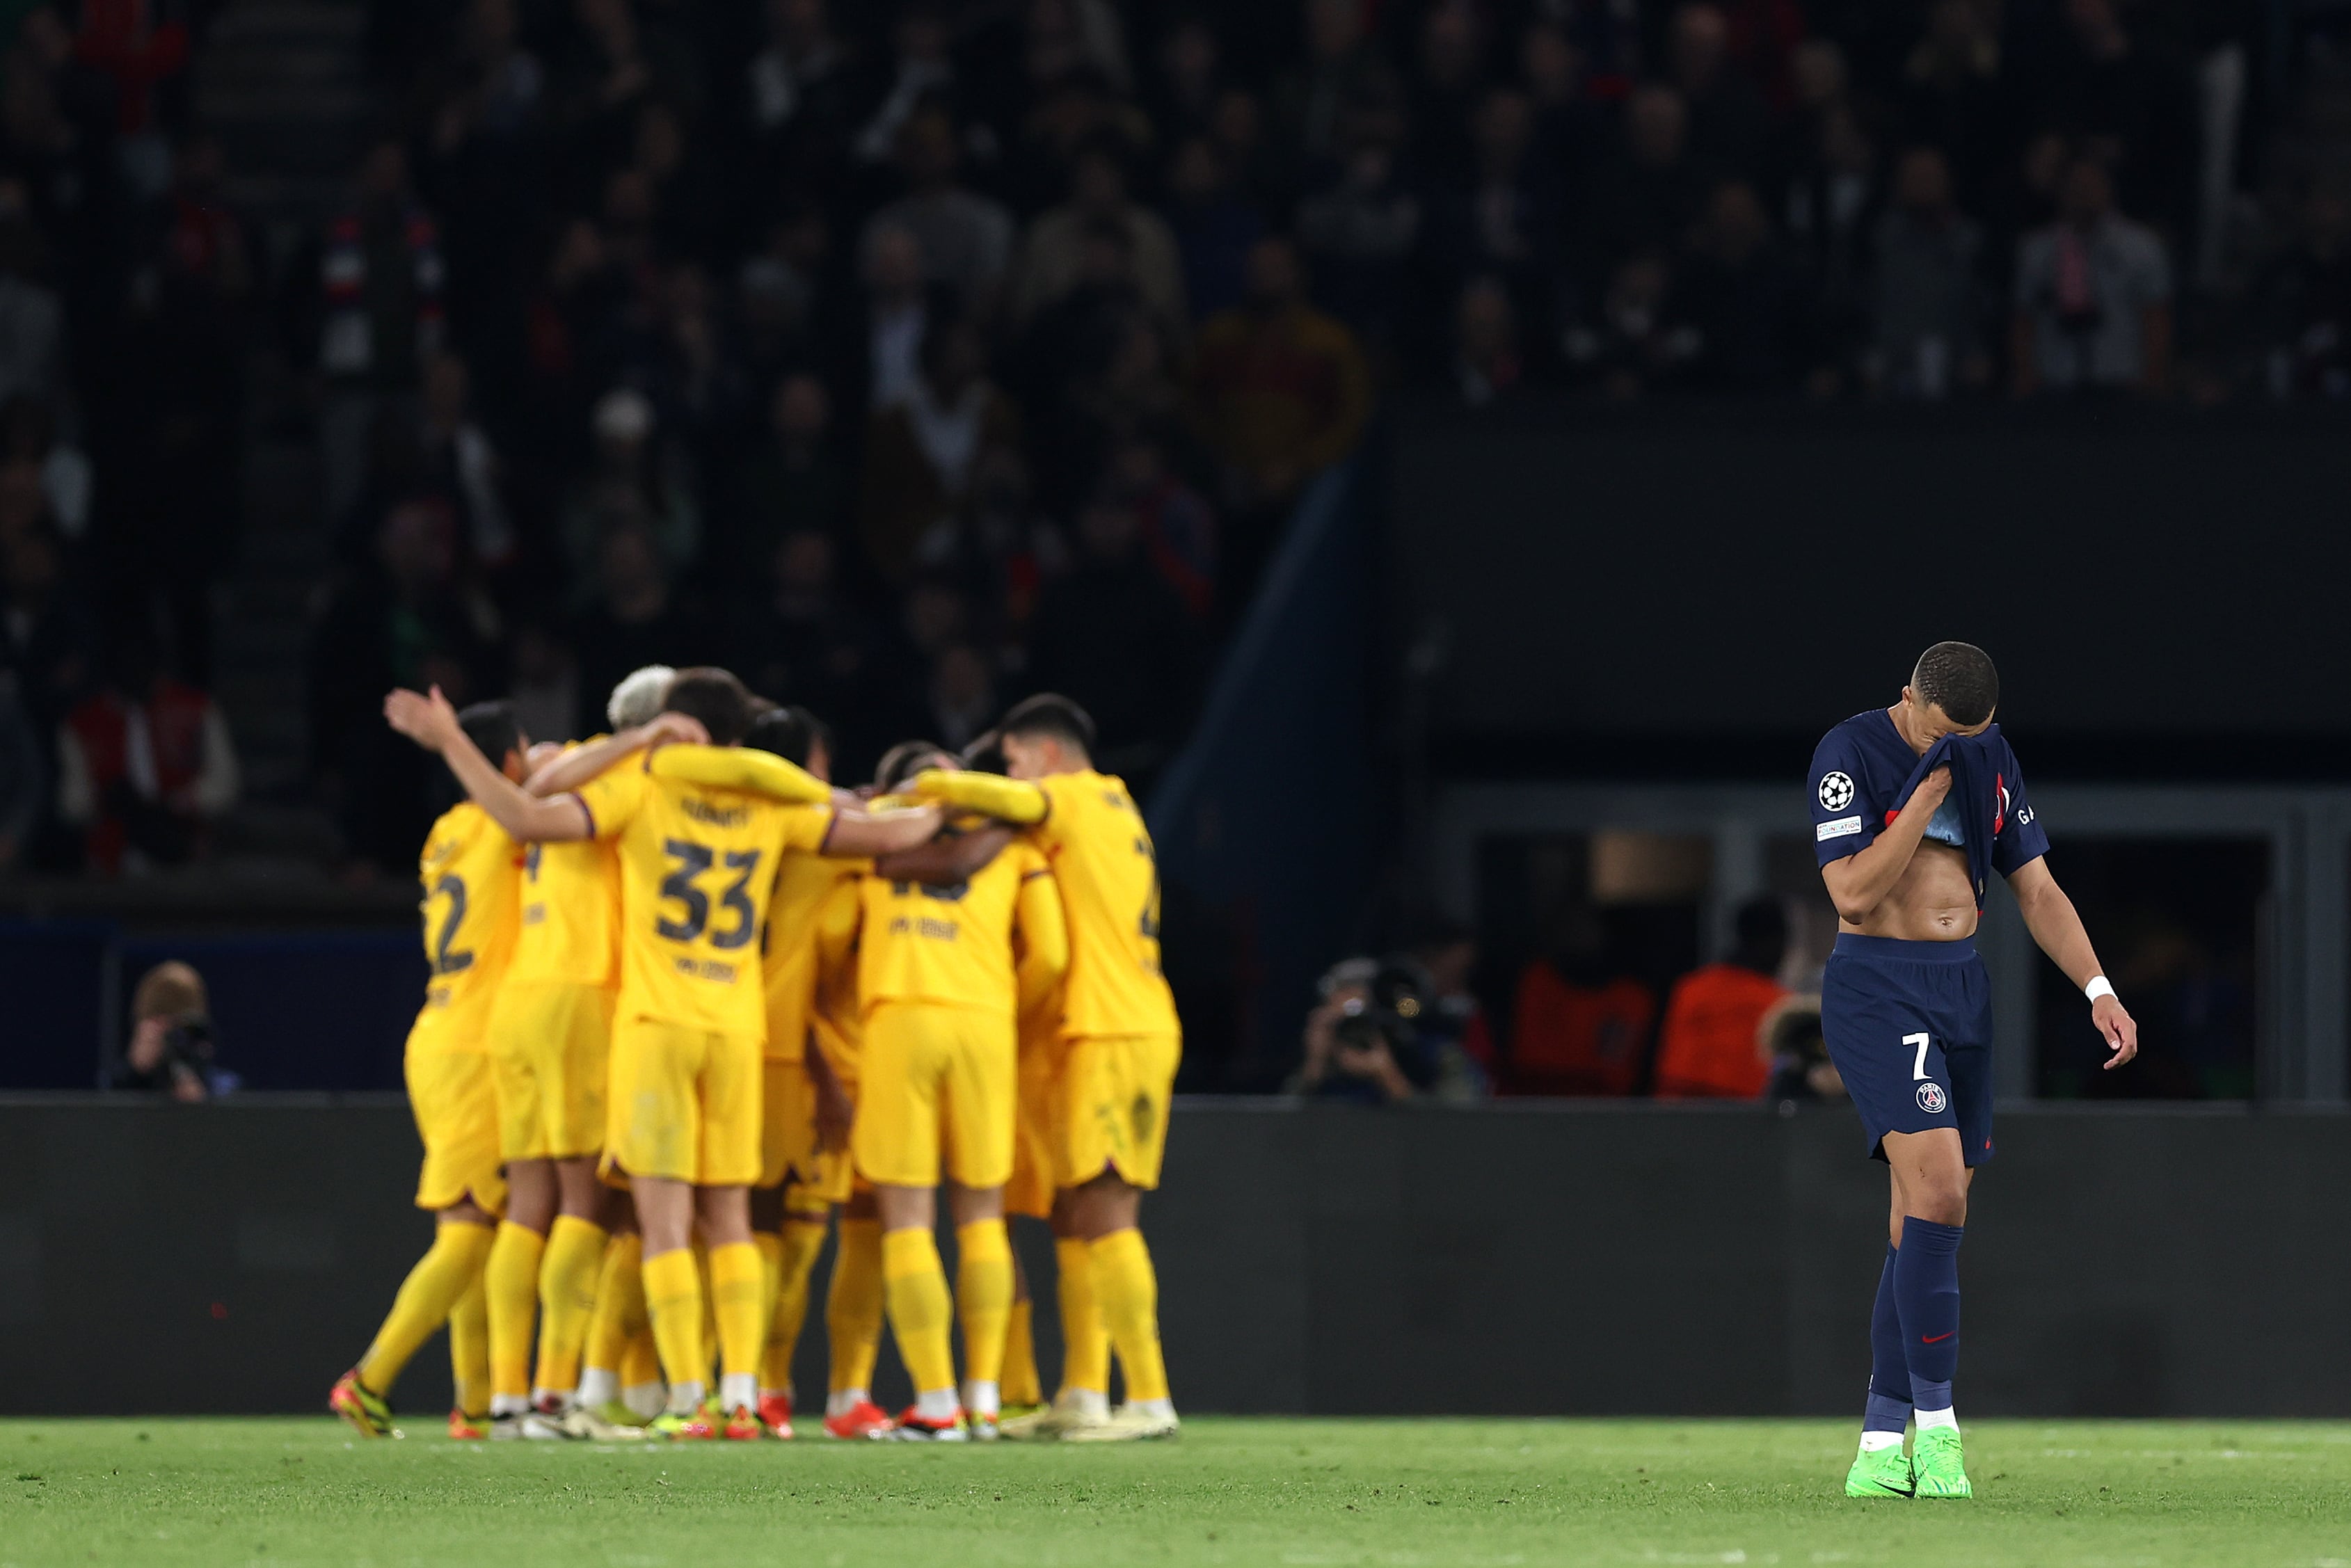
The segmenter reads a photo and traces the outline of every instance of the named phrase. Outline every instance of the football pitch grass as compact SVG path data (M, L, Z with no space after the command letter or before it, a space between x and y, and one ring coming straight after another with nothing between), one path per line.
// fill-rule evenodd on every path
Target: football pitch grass
M2351 1424L1986 1421L1967 1427L1972 1502L1855 1501L1840 1495L1855 1423L1837 1421L1194 1419L1177 1442L1128 1447L717 1443L663 1447L449 1443L434 1420L413 1418L407 1439L360 1441L326 1416L312 1419L0 1421L0 1564L561 1564L573 1568L712 1568L716 1565L1063 1564L1498 1565L1539 1563L2249 1565L2351 1568Z

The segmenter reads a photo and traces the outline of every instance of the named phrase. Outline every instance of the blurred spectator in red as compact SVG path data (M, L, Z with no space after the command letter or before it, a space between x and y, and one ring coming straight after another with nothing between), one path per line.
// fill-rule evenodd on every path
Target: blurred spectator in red
M1601 922L1593 911L1578 904L1560 916L1550 954L1531 961L1520 976L1515 997L1510 1053L1501 1078L1500 1092L1518 1095L1626 1096L1639 1086L1647 1042L1656 1017L1656 998L1638 980L1612 972Z
M167 675L152 648L134 636L118 643L107 682L68 714L58 737L57 815L83 833L86 864L105 877L183 862L202 854L209 825L235 804L240 789L237 760L225 716L207 693Z
M1669 996L1659 1039L1655 1093L1661 1098L1752 1098L1761 1093L1771 1073L1771 1062L1759 1031L1765 1016L1790 992L1777 979L1788 941L1787 915L1777 898L1762 897L1749 902L1736 912L1736 945L1727 960L1703 967L1677 981Z
M1987 304L1979 274L1982 233L1955 204L1948 163L1934 148L1917 148L1905 154L1897 169L1891 206L1876 227L1875 272L1870 283L1867 371L1876 386L1898 397L1939 400L1959 386L1980 387L1991 371L1982 340Z
M969 498L977 458L984 447L1018 439L1018 416L1010 402L987 377L984 346L970 322L948 318L932 322L922 341L921 373L900 403L879 411L869 423L861 498L860 534L870 566L887 583L903 583L918 564L949 559L957 546L961 510Z
M437 224L411 189L407 155L399 141L386 138L371 148L357 171L352 202L327 225L319 262L320 312L318 366L327 387L319 423L328 517L341 519L366 484L368 439L379 406L389 401L413 408L423 367L441 345L445 280Z
M1123 442L1114 452L1110 465L1110 483L1115 494L1134 509L1140 523L1145 557L1195 616L1206 620L1214 604L1217 560L1217 522L1211 505L1170 468L1163 444L1144 434Z
M2011 360L2017 392L2161 392L2168 378L2172 332L2170 266L2164 244L2157 233L2115 211L2111 179L2099 162L2080 157L2067 170L2061 188L2058 221L2026 236L2019 248Z
M1248 305L1216 316L1200 330L1186 389L1195 423L1212 454L1227 467L1235 494L1259 517L1288 507L1308 479L1351 451L1363 433L1371 407L1371 380L1362 350L1347 328L1307 301L1297 252L1288 240L1270 237L1250 253Z
M901 228L914 236L923 257L925 282L948 289L961 308L987 317L1012 260L1015 223L1005 206L957 183L961 154L954 122L942 108L926 106L907 118L896 134L896 160L906 193L881 207L867 223L865 244L885 228Z

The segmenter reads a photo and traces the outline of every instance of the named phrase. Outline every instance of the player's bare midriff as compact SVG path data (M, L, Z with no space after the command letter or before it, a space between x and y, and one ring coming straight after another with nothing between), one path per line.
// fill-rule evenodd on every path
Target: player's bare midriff
M1979 919L1965 853L1952 846L1930 841L1921 841L1903 874L1881 902L1860 923L1840 919L1839 931L1912 941L1958 941L1974 935Z

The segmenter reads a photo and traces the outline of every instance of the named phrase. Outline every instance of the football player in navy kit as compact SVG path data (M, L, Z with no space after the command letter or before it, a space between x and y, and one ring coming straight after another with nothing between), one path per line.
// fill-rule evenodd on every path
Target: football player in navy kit
M1823 977L1823 1030L1830 1053L1861 1117L1871 1153L1891 1169L1890 1242L1872 1319L1873 1368L1860 1450L1846 1480L1848 1496L1970 1497L1952 1403L1959 1325L1957 1258L1973 1171L1993 1153L1988 984L1973 943L1989 873L2005 875L2034 941L2085 993L2116 1069L2137 1054L2137 1026L2106 981L2078 914L2046 867L2047 843L2010 747L1992 720L1998 699L1998 674L1980 648L1946 641L1926 651L1896 704L1855 716L1830 731L1815 751L1811 774L1817 859L1839 917L1838 937ZM1918 1432L1912 1454L1903 1453L1905 1427L1915 1416Z

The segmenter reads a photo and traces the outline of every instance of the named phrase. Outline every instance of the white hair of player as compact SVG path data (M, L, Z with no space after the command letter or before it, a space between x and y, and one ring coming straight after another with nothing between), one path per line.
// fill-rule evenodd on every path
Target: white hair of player
M607 705L607 716L615 731L640 727L653 720L662 710L676 672L672 666L654 664L638 668L618 683L611 693Z

